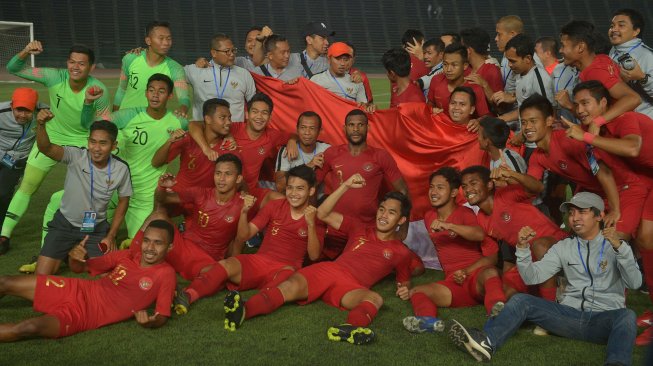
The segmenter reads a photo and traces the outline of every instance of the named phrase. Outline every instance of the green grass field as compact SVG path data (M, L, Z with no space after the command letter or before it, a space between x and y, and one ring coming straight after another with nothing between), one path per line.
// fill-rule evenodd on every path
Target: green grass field
M142 329L133 320L58 340L32 340L0 346L0 365L151 365L198 365L203 364L236 365L402 365L416 364L461 365L476 364L469 356L457 350L444 335L413 335L404 330L401 321L404 316L412 315L410 304L402 301L394 295L394 282L391 276L373 288L385 298L385 304L371 327L377 332L377 341L371 345L357 346L327 341L326 331L329 326L343 322L347 314L319 302L305 306L287 305L272 315L249 320L235 333L223 329L223 292L194 304L189 314L182 317L173 316L165 327L157 330ZM531 333L532 326L525 326L496 354L493 363L497 365L601 365L605 356L605 346L563 339L554 336L538 337ZM12 250L6 255L0 257L0 275L17 274L17 268L38 252L41 228L42 214L52 192L62 189L65 169L60 166L52 171L39 191L34 195L29 210L14 232L12 239ZM0 302L0 322L15 322L35 315L29 301L6 296ZM484 310L481 306L463 309L441 309L439 315L445 319L455 318L467 325L482 327L485 319ZM388 80L376 78L371 80L376 102L381 108L387 108L389 100ZM649 305L648 297L637 292L628 296L628 305L639 314ZM420 284L442 279L442 272L429 270L426 274L415 279L413 283ZM9 100L12 90L20 84L0 84L0 100ZM634 365L641 365L646 351L638 347L634 352ZM116 78L103 80L113 93L117 84ZM27 84L38 89L44 101L47 93L39 84ZM62 275L72 275L65 267ZM245 292L245 298L250 297L253 292Z

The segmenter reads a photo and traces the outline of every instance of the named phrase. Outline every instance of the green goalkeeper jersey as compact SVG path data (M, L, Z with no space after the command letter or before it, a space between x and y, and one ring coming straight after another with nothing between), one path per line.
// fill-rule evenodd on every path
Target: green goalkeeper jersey
M122 109L137 107L146 107L148 104L145 93L146 93L148 80L153 74L160 73L169 76L175 84L174 91L180 104L184 105L190 109L190 102L187 84L183 67L178 63L169 57L165 57L164 61L157 65L152 67L147 64L145 51L138 54L131 53L124 56L122 60L120 83L114 99L114 105L118 106Z
M68 145L82 147L87 147L88 127L94 120L108 119L111 113L108 90L104 84L96 78L89 76L85 87L77 93L72 90L69 81L69 73L67 69L44 68L33 68L17 56L14 56L7 65L7 70L14 75L43 84L48 88L50 99L50 108L54 116L52 120L46 124L46 129L52 142L59 145ZM86 89L93 86L98 86L105 92L93 105L89 113L82 114Z

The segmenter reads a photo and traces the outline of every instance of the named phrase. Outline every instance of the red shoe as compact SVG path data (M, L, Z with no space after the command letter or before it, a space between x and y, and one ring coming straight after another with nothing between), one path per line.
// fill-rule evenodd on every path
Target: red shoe
M649 327L653 326L653 312L647 310L643 313L637 318L636 323L638 327Z
M650 327L647 329L638 336L636 338L635 342L636 346L648 346L653 340L653 327Z

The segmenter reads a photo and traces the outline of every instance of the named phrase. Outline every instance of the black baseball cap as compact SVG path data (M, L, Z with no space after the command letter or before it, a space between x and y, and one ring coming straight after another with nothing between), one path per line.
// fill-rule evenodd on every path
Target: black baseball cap
M335 31L331 30L324 22L309 22L304 28L303 36L319 35L326 38L335 35Z

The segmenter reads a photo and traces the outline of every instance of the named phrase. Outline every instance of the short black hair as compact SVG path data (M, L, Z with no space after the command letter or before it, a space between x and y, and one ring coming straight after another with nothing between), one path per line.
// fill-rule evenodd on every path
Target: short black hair
M401 77L405 77L409 76L411 68L411 64L410 55L406 50L398 48L394 48L389 50L384 53L381 60L383 65L386 70L394 72L397 76Z
M74 53L86 54L88 58L88 60L90 64L94 64L95 62L95 56L94 51L90 48L84 45L80 44L77 44L70 47L68 55L70 57L71 54Z
M453 32L447 32L440 34L440 37L447 36L453 37L452 38L452 43L460 43L461 41L461 39L460 34Z
M490 180L490 169L484 166L479 165L476 165L465 168L460 172L461 179L466 175L472 174L476 174L480 177L484 184L486 184L491 181Z
M457 86L451 93L449 99L450 101L454 94L460 92L465 93L469 96L471 105L474 106L476 105L476 95L474 91L471 87L467 86Z
M519 107L519 113L521 114L525 110L530 108L534 108L541 112L544 117L546 118L554 116L553 107L549 101L546 97L536 93L526 99Z
M481 127L483 128L482 133L484 137L490 140L491 144L495 147L499 149L504 149L510 134L510 129L506 122L498 118L492 117L485 117L479 122Z
M557 54L559 47L557 40L555 38L548 36L538 38L535 42L535 45L540 44L541 44L542 49L545 51L549 51L553 56L557 58Z
M164 82L167 86L168 90L168 94L172 94L174 87L174 83L169 76L160 73L156 73L151 76L150 77L147 82L147 87L149 87L152 82L156 81L160 81Z
M284 37L280 35L274 34L266 38L264 42L264 49L266 54L275 50L277 46L277 43L282 42L288 42L287 38Z
M645 20L641 13L633 9L627 8L623 8L614 12L612 16L623 15L629 17L634 29L639 29L640 31L637 37L641 39L645 29Z
M212 36L210 43L210 48L213 49L217 49L218 47L218 43L224 41L231 40L231 38L227 35L223 33L217 33Z
M169 245L173 243L174 239L174 227L169 221L161 219L157 219L151 221L146 228L146 230L149 228L153 228L162 229L166 231L168 239L168 243Z
M271 98L266 94L261 92L257 92L247 103L248 107L248 112L252 107L255 102L263 102L267 104L270 110L270 113L272 113L273 107L273 102Z
M355 57L356 53L356 48L352 42L346 41L344 43L349 46L352 50L352 57Z
M349 121L350 117L357 116L363 116L365 120L366 124L368 122L368 118L366 114L363 110L357 109L353 109L346 115L345 120L345 124Z
M287 181L292 177L299 178L303 180L307 183L309 187L314 187L316 183L316 174L314 170L304 164L297 166L290 169L286 172L286 177Z
M148 37L155 27L164 27L170 29L170 23L166 21L160 21L154 20L147 24L145 30L145 37Z
M424 43L422 47L424 51L425 50L429 47L435 47L436 52L440 53L444 51L445 46L443 41L439 38L431 38Z
M400 202L401 209L400 213L402 217L407 217L405 218L410 219L410 213L412 208L412 204L408 196L398 191L392 191L387 193L383 196L379 202L379 205L384 202L390 199L396 200Z
M409 42L411 44L415 42L413 38L418 42L420 42L424 39L424 35L422 31L415 29L407 29L403 34L401 38L401 42L403 47L407 46Z
M507 42L505 48L506 51L512 48L514 48L518 57L523 58L529 55L532 59L535 52L535 45L531 38L525 34L521 33L516 35Z
M596 80L587 80L589 81L582 82L576 85L573 90L573 95L575 95L579 92L583 90L588 90L593 98L597 101L599 101L604 97L609 103L610 99L610 95L609 92L602 83Z
M466 48L466 47L459 43L453 43L447 46L446 46L444 50L444 54L457 54L461 55L462 58L464 63L468 63L468 52Z
M230 106L229 102L223 99L215 98L214 98L206 100L203 104L202 112L203 110L203 116L208 116L212 115L216 112L217 108L221 106L229 109L231 107Z
M460 31L460 36L462 44L473 49L477 53L484 56L489 54L489 46L491 38L489 34L482 28L478 27L472 27Z
M597 37L597 32L595 26L590 22L582 20L572 20L561 28L561 36L566 35L575 44L581 42L585 43L589 51L595 53L600 47Z
M302 118L307 117L313 117L317 118L318 122L318 130L321 129L322 125L322 120L320 116L320 115L313 111L303 111L298 117L296 125L296 128L298 128Z
M458 169L453 167L446 166L437 170L430 175L429 179L429 183L432 182L433 178L437 176L441 176L445 178L449 185L452 190L458 189L461 184L461 177L460 173Z
M238 174L242 174L242 162L240 158L234 154L230 153L223 153L225 154L221 154L215 162L216 165L220 163L232 163L236 166Z
M246 38L250 32L255 31L261 32L263 28L259 26L253 26L249 28L245 34Z
M97 120L92 123L90 127L89 136L92 132L97 130L106 131L109 135L112 142L116 142L118 134L118 129L116 125L112 122L107 120Z

